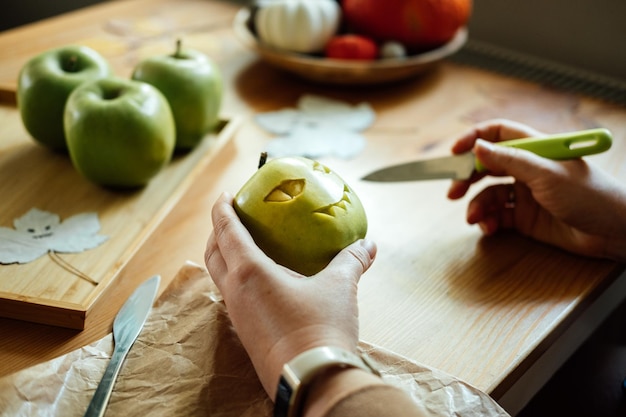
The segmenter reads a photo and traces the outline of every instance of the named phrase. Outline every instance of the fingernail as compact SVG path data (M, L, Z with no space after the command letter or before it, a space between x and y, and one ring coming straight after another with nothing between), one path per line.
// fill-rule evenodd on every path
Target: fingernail
M223 191L225 192L222 192L218 199L222 201L231 202L232 202L233 198L234 198L232 194L229 192L227 191Z
M362 239L360 242L361 246L366 249L371 259L374 259L376 255L377 249L377 248L374 242L370 240L366 239Z
M498 229L498 225L493 223L494 222L487 221L483 221L485 222L478 222L479 226L484 234L484 235L488 236L492 235L496 233Z
M476 145L486 150L491 151L493 150L495 145L491 142L487 141L483 139L479 139L476 141Z

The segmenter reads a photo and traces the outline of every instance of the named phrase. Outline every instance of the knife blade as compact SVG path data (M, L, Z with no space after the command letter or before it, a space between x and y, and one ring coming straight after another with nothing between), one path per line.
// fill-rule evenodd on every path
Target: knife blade
M109 401L115 381L127 354L141 331L152 307L160 282L160 275L154 275L139 285L127 300L119 311L114 320L113 327L113 337L115 345L111 359L88 407L84 415L86 417L103 416Z
M525 149L543 157L556 160L563 160L572 159L603 152L609 149L612 144L612 136L610 130L603 128L599 128L537 137L525 138L499 142L495 145ZM363 177L362 180L380 182L392 182L437 179L455 179L460 180L469 179L473 172L484 172L485 168L472 153L468 152L463 154L420 160L391 166L377 170Z

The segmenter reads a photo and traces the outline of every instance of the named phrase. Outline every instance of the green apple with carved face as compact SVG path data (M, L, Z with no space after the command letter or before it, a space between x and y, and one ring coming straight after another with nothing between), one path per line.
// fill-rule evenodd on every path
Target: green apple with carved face
M271 258L279 264L307 276L313 275L322 270L339 251L357 240L365 237L367 230L367 219L362 203L351 187L336 173L323 164L313 160L301 157L284 157L274 159L261 166L236 194L234 200L234 208L258 246Z

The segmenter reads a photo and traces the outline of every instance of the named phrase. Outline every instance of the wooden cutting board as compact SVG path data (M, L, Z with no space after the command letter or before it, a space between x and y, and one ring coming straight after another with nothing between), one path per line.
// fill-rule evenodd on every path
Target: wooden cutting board
M188 186L217 155L222 147L232 137L237 121L225 120L218 132L205 138L202 145L189 154L178 157L144 189L133 193L122 193L103 189L83 179L74 169L66 156L53 153L36 144L21 126L15 100L16 84L20 68L32 57L46 50L70 44L79 44L91 47L100 53L110 62L117 76L128 77L136 63L146 56L170 53L177 39L182 39L186 46L203 52L219 63L229 52L229 46L222 43L223 31L230 28L234 11L230 5L200 0L177 3L161 0L110 1L50 19L43 24L35 23L7 31L0 42L0 104L11 110L0 115L0 122L12 127L6 137L0 138L0 227L13 228L13 221L33 208L57 214L62 221L78 213L96 212L101 225L100 234L108 236L108 240L97 248L78 254L59 254L60 260L45 256L27 264L0 265L0 316L83 330L86 317L94 303L113 285L122 268L175 204ZM94 286L83 274L99 283Z
M78 254L59 254L55 257L48 254L26 264L0 264L0 316L83 330L86 317L92 305L114 284L119 272L179 199L188 187L219 153L221 148L231 139L238 123L236 120L223 121L216 133L207 135L197 147L187 154L179 155L143 189L123 192L104 189L86 180L74 169L68 156L52 152L23 136L14 141L0 141L0 227L13 228L13 219L20 217L33 208L57 214L61 221L79 213L96 212L101 226L99 233L109 238L99 246Z

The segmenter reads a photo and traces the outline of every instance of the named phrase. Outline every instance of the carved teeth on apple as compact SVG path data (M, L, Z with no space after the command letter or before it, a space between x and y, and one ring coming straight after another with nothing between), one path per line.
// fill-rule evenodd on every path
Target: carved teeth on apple
M314 161L313 168L314 170L319 171L330 175L331 171L328 167L323 164L316 161Z
M347 211L348 207L351 203L350 196L350 191L348 187L344 185L344 192L341 200L337 202L324 207L318 209L313 212L327 215L335 217L338 215L337 209L342 209L344 212Z

